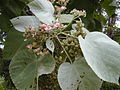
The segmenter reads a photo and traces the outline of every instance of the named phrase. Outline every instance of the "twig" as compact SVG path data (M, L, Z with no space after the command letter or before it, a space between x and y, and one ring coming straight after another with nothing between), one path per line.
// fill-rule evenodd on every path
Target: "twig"
M56 37L62 47L68 58L71 64L72 62L72 61L70 57L65 49L61 43L60 39L59 39L57 35Z

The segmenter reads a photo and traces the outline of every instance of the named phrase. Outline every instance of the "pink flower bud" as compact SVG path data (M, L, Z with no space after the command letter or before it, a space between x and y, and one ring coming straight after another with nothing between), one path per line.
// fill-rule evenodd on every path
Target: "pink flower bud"
M67 0L60 0L58 1L64 2Z
M56 27L60 27L62 25L58 22L54 24Z
M49 31L53 28L50 26L46 26L48 27L44 28L45 31Z
M40 27L42 29L46 28L48 26L45 24L41 24Z
M67 8L65 6L61 6L60 8L61 10L65 10Z
M28 49L32 49L32 45L30 44L26 46Z
M35 37L36 35L36 33L34 33L33 32L32 37Z
M40 48L36 48L35 50L34 48L34 52L36 52L40 51Z
M35 31L35 27L31 27L31 31Z
M59 12L60 12L66 9L66 7L64 6L58 7L60 6L55 6L56 10Z

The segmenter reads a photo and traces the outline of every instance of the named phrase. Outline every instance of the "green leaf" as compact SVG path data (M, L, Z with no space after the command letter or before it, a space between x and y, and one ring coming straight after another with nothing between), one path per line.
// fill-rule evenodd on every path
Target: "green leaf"
M46 54L45 56L40 56L42 57L38 58L37 64L38 62L38 76L41 76L43 74L49 74L54 70L55 66L55 62L53 58L50 54Z
M101 22L95 19L94 18L95 24L95 25L94 31L98 30L96 31L102 31L102 29L103 27ZM103 21L102 21L103 23L105 22Z
M119 84L120 70L120 66L119 68L120 62L120 45L116 42L111 39L106 35L102 33L98 32L91 32L86 35L85 39L84 39L80 36L78 37L80 44L81 49L86 60L88 64L93 70L97 75L98 76L105 81L111 82L114 83Z
M25 32L25 28L30 26L37 27L39 26L40 22L35 16L21 16L11 19L11 21L16 30L20 31L21 32Z
M99 9L100 5L100 1L98 0L71 0L71 1L68 5L68 11L71 10L73 10L75 8L79 10L85 10L87 14L85 18L83 17L81 17L86 28L90 30L88 31L94 31L92 30L97 31L95 30L96 26L93 15L94 12ZM105 1L107 0L103 0Z
M71 0L71 1L68 5L69 9L71 10L75 8L79 10L86 10L87 14L87 16L92 16L93 12L95 11L98 6L99 2L98 0Z
M9 18L20 15L25 5L24 3L17 0L1 0L0 3L0 8L2 13L7 14L5 15L9 17Z
M6 6L8 10L9 10L16 16L20 15L25 5L24 3L16 1L17 0L9 0L8 4ZM17 4L16 5L16 3L17 3Z
M23 33L21 33L12 28L10 28L12 29L8 32L5 43L5 47L3 51L3 58L7 60L13 59L12 58L15 54L24 41L23 37Z
M4 89L2 84L0 84L0 90L6 90Z
M74 65L75 64L71 64L67 62L63 63L59 68L58 73L58 81L60 86L62 90L73 90L77 89L77 88L79 84L81 79L79 74L79 70L78 72L76 68Z
M21 50L16 53L16 54L13 58L10 64L9 71L10 71L10 75L12 79L13 82L18 90L25 90L25 89L30 87L30 85L32 85L34 81L35 78L43 74L48 74L52 72L55 66L55 64L54 60L50 54L47 54L38 58L37 57L37 56L30 51L26 50Z
M86 62L87 61L83 58L78 58L74 63L76 66L79 71L80 69L79 73L80 72L82 80L80 84L79 85L79 90L100 90L100 89L102 85L102 80L100 80L100 79L93 71L88 65ZM84 76L82 79L82 74Z
M73 21L74 17L73 15L67 14L61 14L59 18L60 23L71 23Z
M54 8L51 2L47 0L35 0L28 4L28 7L29 5L31 12L32 10L33 15L34 13L35 15L38 19L44 23L48 24L52 24L52 23L54 20L53 13L54 15Z
M34 0L18 0L26 4L33 1Z
M17 52L15 56L13 58L10 64L9 71L10 71L10 75L12 79L13 82L18 90L25 90L25 88L27 88L32 84L34 79L35 79L37 72L36 74L36 69L37 67L35 62L37 58L32 52L30 52L22 50L22 51Z
M120 7L120 1L118 0L113 0L112 4L111 2L110 5L111 6Z
M109 16L111 16L116 13L115 12L116 7L112 6L110 6L110 2L111 4L113 0L103 0L105 1L101 2L101 6L104 8L108 15Z
M88 63L86 63L84 58L79 58L75 60L73 64L68 63L68 62L63 63L60 67L58 71L58 81L62 90L77 90L79 87L79 90L99 90L101 86L102 82L95 74L87 64Z
M91 16L87 16L86 18L82 18L84 24L87 29L89 29L89 31L94 31L96 26L95 27L95 22L93 17Z
M99 22L100 23L101 22L101 25L106 25L106 22L107 22L107 18L102 15L102 14L97 14L97 13L94 13L94 18L95 18L95 21ZM100 28L102 30L101 27L99 27L97 26L97 28ZM101 21L102 21L102 22Z
M3 32L8 32L11 27L9 26L11 26L10 19L14 17L19 16L24 13L22 12L25 6L26 6L25 3L33 0L0 0L0 15L1 13L0 17L0 21L3 21L1 22L0 23L0 28L1 28Z
M1 31L0 32L8 32L11 27L11 24L8 17L6 16L8 15L1 14L0 17L1 22L0 23L0 27Z

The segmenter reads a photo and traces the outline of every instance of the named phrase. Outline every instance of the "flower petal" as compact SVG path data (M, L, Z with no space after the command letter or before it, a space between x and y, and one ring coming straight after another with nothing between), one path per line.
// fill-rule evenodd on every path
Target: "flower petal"
M102 33L98 32L91 32L86 35L85 39L84 39L80 36L78 37L83 54L88 64L98 76L102 79L106 81L115 83L119 84L120 70L120 45L116 42L111 39L106 35Z
M21 32L25 32L25 27L31 26L35 27L39 26L40 22L35 16L20 16L15 18L14 18L10 20L15 28L17 30Z
M54 15L54 8L52 4L49 0L35 0L28 4L28 7L29 5L31 12L32 10L33 15L34 13L37 18L38 16L38 19L44 23L48 24L52 24L52 23L54 20L53 13Z

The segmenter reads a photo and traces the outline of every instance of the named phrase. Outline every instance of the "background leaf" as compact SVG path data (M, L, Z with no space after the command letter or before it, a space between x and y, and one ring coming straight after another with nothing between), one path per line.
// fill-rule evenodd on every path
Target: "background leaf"
M116 7L112 6L109 5L111 4L113 0L104 0L101 4L101 5L105 10L107 12L108 16L111 16L116 13L115 12Z
M7 60L13 59L12 58L15 54L24 41L23 37L23 33L21 33L12 28L11 29L7 35L5 45L5 47L3 51L3 56L4 54L3 58Z
M10 22L8 17L6 16L8 15L1 14L0 17L1 22L0 23L0 27L1 31L0 32L8 32L10 30L11 26L11 22Z

